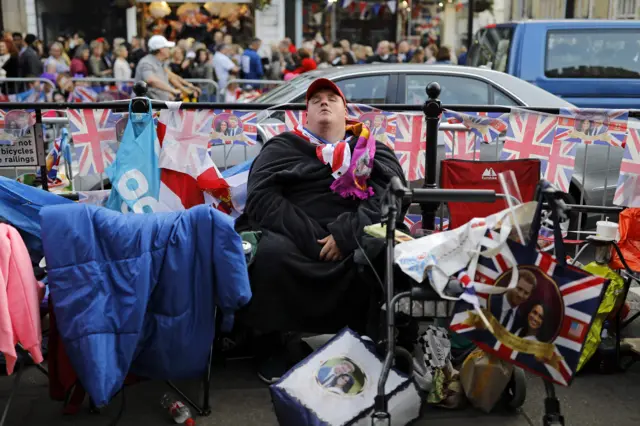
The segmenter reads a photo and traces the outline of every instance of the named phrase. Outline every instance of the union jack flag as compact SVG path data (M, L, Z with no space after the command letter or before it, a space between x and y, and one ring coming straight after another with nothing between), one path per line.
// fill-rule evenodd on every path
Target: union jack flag
M213 137L210 142L210 146L215 145L240 145L251 146L257 144L257 113L253 112L225 110L214 110L215 117L213 123ZM239 131L232 129L229 123L230 120L234 120L233 117L237 120ZM228 129L224 130L223 124L226 123Z
M203 163L199 161L192 161L198 157L198 148L202 148L205 153L209 145L214 114L212 110L163 110L160 115L160 121L165 127L158 127L164 131L162 147L160 158L160 167L166 169L188 174L196 178L202 172L195 167Z
M46 102L52 99L44 92L41 87L37 88L33 88L21 93L7 95L5 100L2 102Z
M268 140L285 132L288 131L287 126L281 123L262 123L258 126L260 126L266 135L267 139Z
M628 110L604 110L590 109L560 108L559 117L557 128L555 134L555 141L612 146L624 148L627 135Z
M83 176L102 173L115 159L117 148L116 122L122 118L122 114L113 112L109 110L94 110L84 109L82 110L68 110L67 116L69 120L75 154L79 164L79 170L78 175Z
M414 181L424 178L425 174L425 155L426 149L425 130L425 125L422 114L398 114L396 120L395 152L406 176L409 181Z
M384 111L362 104L347 104L347 118L353 120L363 123L368 125L369 130L375 135L375 140L384 144L393 150L396 134L396 114Z
M480 160L480 140L472 131L444 131L445 153L445 157L466 160Z
M300 111L286 110L285 113L285 125L288 131L292 131L300 126L300 125L305 126L306 122L307 111Z
M503 132L507 130L507 120L508 114L504 113L481 112L461 113L449 110L445 110L444 115L446 120L452 124L462 124L478 137L480 142L490 143L498 138Z
M629 133L620 169L620 175L614 197L614 204L629 207L640 207L640 129L629 129Z
M96 102L98 97L98 88L96 87L76 86L71 94L70 98L70 102L78 103L87 102Z
M563 191L568 192L575 162L576 147L573 143L554 142L554 136L558 118L554 116L525 111L515 111L511 114L505 142L501 156L501 160L536 158L541 160L541 175L550 182L556 185Z
M499 339L485 328L476 328L474 321L470 321L474 311L473 305L461 301L457 303L450 329L474 341L481 349L562 385L569 386L577 368L587 334L600 303L601 295L608 280L601 277L593 276L577 268L559 265L553 256L530 249L508 240L508 246L518 262L518 272L527 271L536 277L536 284L527 300L517 306L515 315L520 315L521 324L530 324L527 317L539 306L543 306L542 313L536 311L540 316L538 330L526 325L519 330L509 329L508 339ZM507 263L501 254L493 258L480 257L474 282L491 286L509 282L512 266ZM500 315L504 310L505 294L488 294L479 286L471 286L470 294L475 293L480 307L500 321ZM530 352L534 345L548 349L544 358ZM499 235L491 231L488 236L499 240Z
M422 216L413 214L406 214L404 219L404 223L409 229L411 235L416 235L418 231L422 229ZM436 230L440 231L444 231L449 229L449 222L447 218L443 218L443 225L441 230L440 227L440 217L435 217L435 226Z
M111 190L97 190L95 191L85 191L87 192L79 191L77 192L78 196L78 203L94 205L104 207L110 195Z

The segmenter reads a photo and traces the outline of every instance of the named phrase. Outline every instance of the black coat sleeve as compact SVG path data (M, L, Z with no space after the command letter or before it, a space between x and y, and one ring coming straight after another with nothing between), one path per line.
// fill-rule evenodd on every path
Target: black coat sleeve
M287 200L283 194L286 183L294 179L304 176L305 162L303 158L303 154L292 146L292 142L276 136L268 142L254 161L249 176L247 186L247 197L245 212L252 225L261 229L278 233L287 237L296 244L303 253L311 258L316 258L319 253L320 247L317 241L325 236L326 232L318 222L307 215L304 211Z
M355 212L343 213L333 222L328 225L329 231L334 238L343 255L348 255L358 248L356 238L361 238L366 226L381 222L381 203L388 185L392 177L396 176L400 177L405 185L407 185L402 168L393 151L381 143L377 143L375 159L373 171L368 183L374 190L373 196L361 201L358 208ZM401 207L398 217L398 224L402 223L409 204Z

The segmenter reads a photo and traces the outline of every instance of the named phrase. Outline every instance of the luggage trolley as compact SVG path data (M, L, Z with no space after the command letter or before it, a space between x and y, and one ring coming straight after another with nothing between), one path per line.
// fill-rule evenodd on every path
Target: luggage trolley
M382 205L382 219L386 227L385 293L386 311L386 342L384 363L378 384L372 421L373 426L391 425L391 419L385 394L385 386L396 355L406 357L411 357L406 351L398 350L395 339L396 333L396 306L400 300L407 298L417 300L434 300L434 292L429 288L414 286L411 290L395 294L394 283L394 251L396 223L399 212L399 203L402 199L418 203L433 203L457 201L472 202L495 202L497 198L502 196L491 190L477 190L413 189L405 188L401 180L394 177L391 181ZM545 413L543 419L543 426L564 426L564 419L560 412L560 405L555 393L555 389L553 384L545 380L546 397L545 402ZM514 399L520 399L519 393L523 392L524 376L521 370L517 369L514 372L515 389L512 390ZM412 309L411 303L409 309L411 315Z

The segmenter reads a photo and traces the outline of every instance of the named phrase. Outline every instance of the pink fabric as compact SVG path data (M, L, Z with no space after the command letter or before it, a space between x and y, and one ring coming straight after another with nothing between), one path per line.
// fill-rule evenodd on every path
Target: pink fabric
M5 356L8 375L12 374L17 358L15 347L19 342L30 353L35 363L43 363L43 357L41 351L41 328L39 306L39 294L41 283L37 282L32 267L31 261L26 247L21 237L16 229L6 224L0 224L0 350Z

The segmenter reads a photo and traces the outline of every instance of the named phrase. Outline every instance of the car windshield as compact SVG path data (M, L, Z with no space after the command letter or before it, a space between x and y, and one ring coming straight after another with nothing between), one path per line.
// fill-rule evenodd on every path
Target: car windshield
M269 104L273 103L277 104L286 102L290 99L292 95L305 91L307 88L315 78L315 76L303 74L279 86L265 94L257 98L254 102L258 103Z
M634 29L625 30L609 29L604 30L590 29L591 30L569 31L563 30L549 31L548 36L545 75L550 78L640 78L640 30Z

